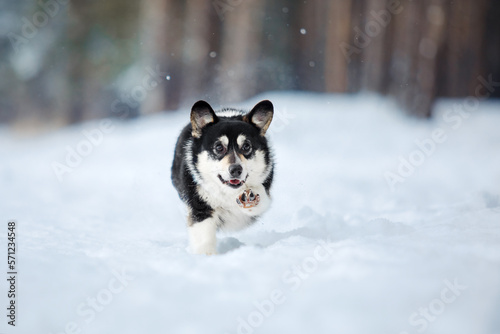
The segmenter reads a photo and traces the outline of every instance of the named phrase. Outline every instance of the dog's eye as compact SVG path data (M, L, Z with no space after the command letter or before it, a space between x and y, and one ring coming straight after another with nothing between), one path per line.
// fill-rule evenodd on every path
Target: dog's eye
M221 153L225 152L224 151L224 147L221 143L217 143L214 147L215 152L220 154Z
M241 148L243 152L247 153L250 152L251 148L251 145L247 142L245 142L242 146Z

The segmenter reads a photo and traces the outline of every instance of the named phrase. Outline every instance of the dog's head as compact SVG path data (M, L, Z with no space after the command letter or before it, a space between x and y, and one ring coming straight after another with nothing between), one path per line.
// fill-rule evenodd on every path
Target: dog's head
M207 102L199 101L194 104L191 111L191 124L193 140L192 151L193 165L196 169L196 173L204 184L237 189L247 182L256 183L263 183L269 175L272 170L270 153L265 135L273 116L273 105L269 100L259 102L250 112L245 114L237 110L224 110L217 114Z

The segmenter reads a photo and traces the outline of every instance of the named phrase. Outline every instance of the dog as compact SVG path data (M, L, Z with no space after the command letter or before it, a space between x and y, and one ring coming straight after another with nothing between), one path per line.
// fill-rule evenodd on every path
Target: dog
M191 252L197 254L216 254L216 230L240 230L254 223L269 207L271 202L270 191L274 174L274 165L273 158L266 135L274 114L273 104L267 100L259 102L247 113L239 109L227 108L215 112L207 102L200 100L194 104L191 110L190 123L182 131L177 141L171 171L172 182L183 202L187 205L188 211L187 223Z

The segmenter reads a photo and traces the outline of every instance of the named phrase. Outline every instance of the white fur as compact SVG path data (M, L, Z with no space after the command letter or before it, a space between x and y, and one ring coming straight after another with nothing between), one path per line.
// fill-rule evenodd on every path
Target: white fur
M229 140L227 136L223 135L224 136L219 137L219 141L227 148L229 143Z
M214 209L214 215L201 222L194 223L188 227L191 251L196 254L216 254L216 232L218 228L228 231L242 229L249 226L253 221L253 217L260 215L269 208L271 200L262 184L269 176L272 166L265 164L265 156L263 151L258 150L252 159L241 159L237 154L237 162L243 166L242 179L247 181L237 189L232 188L219 181L218 174L226 181L231 178L227 169L220 161L211 159L206 151L200 153L195 167L192 158L192 139L186 142L186 163L197 185L198 195ZM255 195L260 195L260 201L257 206L250 208L241 208L235 200L247 189L251 189ZM240 135L237 141L240 148L246 139L244 135ZM226 145L227 137L218 138Z
M216 219L211 217L201 222L195 223L188 227L190 241L190 245L191 251L195 254L202 254L209 255L216 254L216 237L217 223Z
M232 109L224 109L216 112L216 115L222 117L231 117L240 116L244 114L245 113L240 110Z
M194 140L190 139L186 141L185 146L186 153L184 158L190 172L193 177L194 181L198 184L202 181L201 178L200 174L196 171L196 169L192 160L192 147L193 141Z
M244 171L246 168L247 174L248 172L247 184L252 185L261 185L266 180L269 175L271 171L272 165L266 165L264 152L260 150L257 150L253 158L245 161L244 164Z
M246 136L242 134L240 134L237 138L237 143L239 147L240 149L246 140Z
M262 184L266 179L270 172L270 167L266 166L263 151L256 151L253 159L247 160L243 160L240 162L243 168L242 179L247 179L242 187L235 189L221 183L218 177L219 174L225 179L229 179L228 171L221 165L219 161L211 159L207 152L203 152L198 155L198 163L197 167L200 172L201 181L198 185L198 192L202 199L208 203L215 211L214 216L218 221L217 225L226 230L238 230L248 226L252 221L252 217L258 216L268 209L270 203L270 199ZM260 202L256 207L250 208L242 208L237 204L236 199L247 189L251 189L253 193L260 196Z

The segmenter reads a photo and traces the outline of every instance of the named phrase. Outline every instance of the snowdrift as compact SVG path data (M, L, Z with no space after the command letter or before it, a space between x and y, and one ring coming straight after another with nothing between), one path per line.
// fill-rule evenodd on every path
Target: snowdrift
M234 234L220 234L217 257L194 256L188 253L184 208L170 182L170 167L176 137L189 118L189 110L147 117L134 121L107 120L80 124L38 138L18 138L7 129L0 129L0 189L1 252L7 257L7 221L17 221L18 290L16 327L9 326L4 314L0 329L3 333L197 333L210 334L249 333L375 333L385 334L440 333L466 334L499 333L500 325L500 104L484 101L473 109L462 100L441 102L436 118L428 122L404 117L387 99L369 95L339 96L291 92L262 94L241 105L248 108L263 98L272 100L277 111L269 132L277 161L272 209L250 229ZM7 280L0 285L5 315L7 304Z

